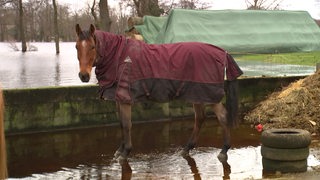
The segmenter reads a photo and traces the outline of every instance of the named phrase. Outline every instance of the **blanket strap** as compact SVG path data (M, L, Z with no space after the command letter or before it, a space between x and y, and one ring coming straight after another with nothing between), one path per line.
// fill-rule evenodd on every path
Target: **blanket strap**
M180 92L185 84L184 80L183 82L181 82L179 87L176 92L176 96L177 98L180 94Z
M148 90L145 82L142 82L142 85L146 95L148 98L150 96L150 92Z

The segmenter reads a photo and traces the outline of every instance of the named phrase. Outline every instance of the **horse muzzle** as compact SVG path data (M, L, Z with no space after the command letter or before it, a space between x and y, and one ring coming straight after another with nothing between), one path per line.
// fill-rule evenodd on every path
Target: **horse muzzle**
M79 77L82 82L89 82L90 78L90 77L89 73L83 73L79 72Z

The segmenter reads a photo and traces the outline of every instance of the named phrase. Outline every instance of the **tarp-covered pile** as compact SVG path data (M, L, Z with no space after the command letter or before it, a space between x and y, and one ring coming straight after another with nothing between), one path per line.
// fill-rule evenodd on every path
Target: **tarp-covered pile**
M150 44L154 44L157 36L158 36L159 32L164 24L166 23L167 17L160 17L148 16L144 16L143 19L143 25L136 25L135 27L141 35L142 34L144 41Z
M249 10L191 10L175 9L166 17L157 18L148 16L144 17L144 24L135 27L143 36L147 43L156 44L181 42L192 41L205 42L219 46L227 50L231 53L267 53L290 52L299 52L320 51L320 29L308 13L304 11L271 11Z

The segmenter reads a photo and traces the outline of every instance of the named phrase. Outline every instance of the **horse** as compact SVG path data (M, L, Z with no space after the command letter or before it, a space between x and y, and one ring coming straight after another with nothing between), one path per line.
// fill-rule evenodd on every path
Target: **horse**
M185 156L189 155L189 151L196 146L199 136L200 129L206 117L205 106L211 106L211 107L223 129L223 145L218 157L219 159L227 159L227 152L230 147L230 129L237 126L240 123L237 117L238 105L238 101L237 78L243 73L230 54L221 48L210 44L195 42L186 42L167 44L147 44L141 41L135 40L124 36L98 30L91 24L88 30L82 30L79 24L76 24L75 29L77 36L76 42L77 56L79 64L79 77L82 82L87 82L90 80L92 68L95 67L95 72L99 87L99 94L101 99L115 101L118 113L122 135L122 140L120 146L114 154L115 158L126 160L132 149L131 132L132 125L131 118L131 110L134 103L150 101L157 102L166 102L174 100L189 102L193 103L193 107L195 115L193 129L190 139L183 148L181 153ZM223 96L226 96L226 108L222 103ZM225 74L227 79L225 82Z
M0 88L0 179L6 179L8 176L7 170L6 157L6 150L5 141L4 124L4 102L3 95L1 87Z

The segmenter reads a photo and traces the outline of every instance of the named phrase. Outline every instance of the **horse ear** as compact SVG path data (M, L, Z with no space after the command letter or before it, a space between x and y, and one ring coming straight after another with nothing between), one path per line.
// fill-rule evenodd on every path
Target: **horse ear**
M93 36L95 31L95 26L92 24L90 24L90 32L91 36Z
M78 36L80 35L82 31L79 24L76 24L76 32Z

